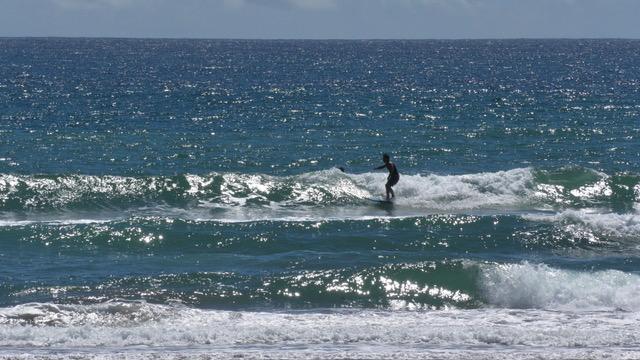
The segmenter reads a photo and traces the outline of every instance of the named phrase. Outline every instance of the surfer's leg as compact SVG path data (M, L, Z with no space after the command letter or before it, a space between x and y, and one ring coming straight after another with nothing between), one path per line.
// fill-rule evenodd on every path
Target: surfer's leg
M395 198L394 190L393 192L392 186L396 185L399 180L399 176L393 176L392 178L391 176L385 185L385 186L387 190L387 200L389 200L389 194L391 194L391 197Z

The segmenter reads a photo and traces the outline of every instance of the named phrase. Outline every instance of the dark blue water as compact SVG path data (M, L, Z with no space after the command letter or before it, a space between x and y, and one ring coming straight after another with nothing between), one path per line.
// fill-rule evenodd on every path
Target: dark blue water
M440 349L442 357L476 356L479 349L521 356L599 356L598 350L625 356L637 352L640 284L640 101L640 41L614 40L387 41L274 41L67 39L0 39L0 351L4 354L95 355L93 347L109 355L124 352L130 356L193 355L187 348L250 356L258 348L277 357L364 356L385 358L400 351L408 358L425 348ZM386 173L371 170L381 164L381 153L388 152L402 173L393 204L376 204L367 199L383 196Z
M0 171L7 173L66 173L131 175L204 174L214 171L279 174L297 174L346 164L364 172L371 162L378 162L380 151L391 151L406 173L472 173L530 166L554 168L574 164L612 173L637 169L638 41L559 40L555 41L517 40L510 41L268 41L106 40L88 39L4 39L0 45L3 66L0 70L4 158Z

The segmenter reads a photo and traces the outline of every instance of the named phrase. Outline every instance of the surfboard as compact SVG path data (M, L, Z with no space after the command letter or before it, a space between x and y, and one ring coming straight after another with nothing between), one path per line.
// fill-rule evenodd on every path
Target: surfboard
M367 198L367 200L371 201L378 204L393 204L393 202L392 200L380 199L371 198Z

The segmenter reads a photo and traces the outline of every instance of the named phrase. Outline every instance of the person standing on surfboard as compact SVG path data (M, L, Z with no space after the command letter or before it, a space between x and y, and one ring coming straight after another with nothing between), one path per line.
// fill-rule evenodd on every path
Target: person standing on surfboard
M382 169L386 167L388 169L389 173L385 186L386 192L386 200L390 202L390 193L392 198L396 197L395 196L392 187L398 183L400 176L396 166L394 163L390 162L390 157L387 153L383 153L383 159L384 165L375 168L375 170Z

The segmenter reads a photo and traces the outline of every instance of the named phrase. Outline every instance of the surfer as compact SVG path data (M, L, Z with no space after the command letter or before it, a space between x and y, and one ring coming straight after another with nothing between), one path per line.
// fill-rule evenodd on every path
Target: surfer
M400 176L396 166L394 163L390 162L390 157L387 153L383 153L383 159L384 165L375 168L375 170L382 169L386 167L388 169L389 173L385 186L386 192L386 200L389 201L390 199L390 193L392 198L396 197L395 196L392 187L398 183Z

